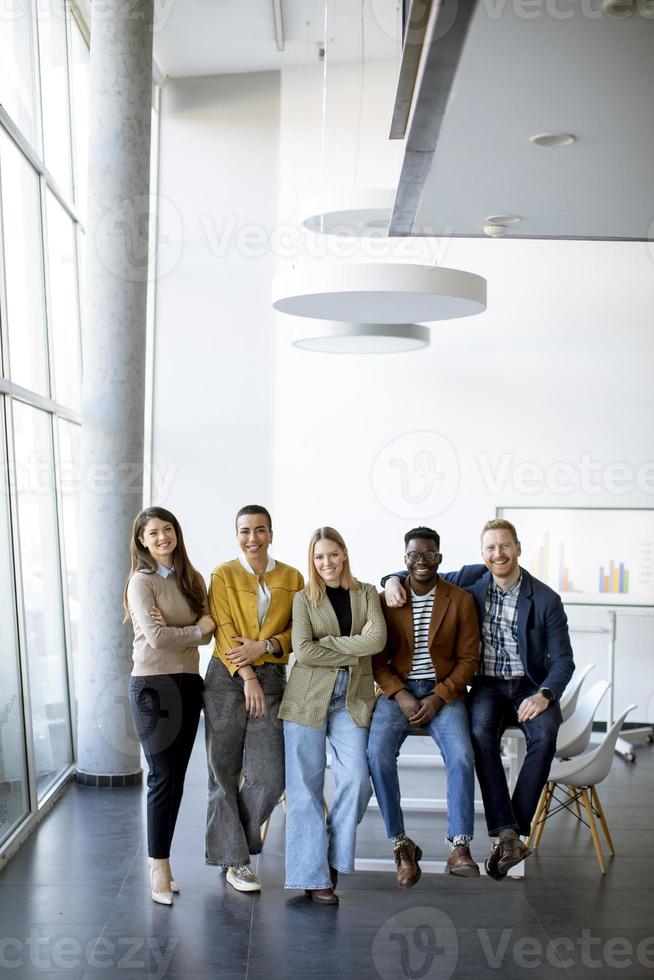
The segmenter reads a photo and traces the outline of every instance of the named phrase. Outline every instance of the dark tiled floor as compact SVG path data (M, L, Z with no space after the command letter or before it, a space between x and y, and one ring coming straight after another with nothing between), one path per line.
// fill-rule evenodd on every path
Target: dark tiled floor
M604 878L599 874L588 832L565 813L550 820L538 853L528 860L525 880L458 879L426 874L412 891L398 891L392 873L360 872L339 882L340 908L314 907L300 894L283 890L283 816L279 809L274 816L263 856L256 861L264 889L259 897L235 893L216 869L204 866L203 844L206 792L203 740L200 733L189 774L171 861L183 889L173 908L157 906L149 898L144 841L144 792L131 789L97 790L72 786L0 876L0 976L18 978L73 978L117 980L220 978L224 980L294 977L423 978L430 980L501 978L654 977L654 748L641 746L635 766L618 758L600 792L617 849ZM444 859L444 816L416 815L407 817L408 830L419 840L427 859ZM359 833L359 856L383 856L388 849L379 815L369 811ZM474 853L482 860L488 845L479 816Z

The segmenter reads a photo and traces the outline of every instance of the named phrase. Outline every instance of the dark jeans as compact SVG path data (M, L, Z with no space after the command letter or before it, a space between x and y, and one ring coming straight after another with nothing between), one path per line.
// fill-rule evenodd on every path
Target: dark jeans
M246 712L243 681L238 674L232 676L219 659L212 657L206 674L204 695L205 729L208 769L208 796L205 863L212 865L238 865L250 863L250 856L261 852L263 845L260 828L276 806L284 790L284 747L283 722L277 717L286 682L286 667L281 664L267 663L253 668L265 696L266 713L262 719L250 718Z
M149 856L153 858L168 858L182 795L185 775L197 731L202 702L202 679L200 674L179 674L131 676L129 686L129 699L132 718L148 764L147 827Z
M538 688L526 677L507 679L478 676L473 679L469 703L471 736L475 754L475 768L481 789L489 836L496 836L500 830L512 828L522 835L527 835L543 787L546 783L554 754L561 715L558 702L552 703L536 718L523 723L517 722L517 709L524 698L536 692ZM508 725L519 725L526 738L527 752L512 796L510 798L500 751L501 738Z

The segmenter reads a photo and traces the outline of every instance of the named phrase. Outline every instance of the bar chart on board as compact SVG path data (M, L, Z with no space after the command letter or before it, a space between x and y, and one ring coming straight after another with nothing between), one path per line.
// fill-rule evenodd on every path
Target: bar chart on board
M522 508L498 507L498 515L507 519L516 526L522 549L520 563L536 577L560 593L566 603L602 605L654 605L654 509L548 508Z

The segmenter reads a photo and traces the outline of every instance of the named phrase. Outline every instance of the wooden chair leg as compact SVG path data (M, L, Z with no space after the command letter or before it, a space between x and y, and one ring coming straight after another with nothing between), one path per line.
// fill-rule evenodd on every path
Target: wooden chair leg
M584 805L590 828L596 854L602 875L606 873L606 869L600 840L587 788L581 788L581 798Z
M554 791L556 784L554 783L546 783L546 796L542 813L541 814L539 825L536 831L536 835L532 846L534 850L538 848L543 834L545 823L547 819L550 807L553 799Z
M525 842L527 846L531 846L531 842L534 838L544 804L547 797L547 788L548 784L545 784L541 793L535 813L531 823L529 836L527 838Z
M593 802L599 817L600 823L605 836L610 855L615 855L615 850L600 800L595 785L591 789L591 802Z

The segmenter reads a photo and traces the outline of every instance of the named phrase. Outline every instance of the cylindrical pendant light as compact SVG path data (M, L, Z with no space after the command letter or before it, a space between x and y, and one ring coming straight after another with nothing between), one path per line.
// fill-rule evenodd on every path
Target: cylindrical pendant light
M448 268L396 263L341 263L327 261L314 266L300 267L276 276L273 283L273 307L278 311L296 316L373 324L394 324L423 323L469 316L483 312L486 307L486 279L475 274Z

